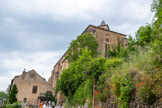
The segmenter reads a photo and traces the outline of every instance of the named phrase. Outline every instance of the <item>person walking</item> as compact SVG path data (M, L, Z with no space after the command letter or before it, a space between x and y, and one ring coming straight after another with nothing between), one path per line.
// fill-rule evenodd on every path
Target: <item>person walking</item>
M53 100L52 104L52 108L56 107L55 106L55 102Z
M43 108L43 102L40 103L40 108Z
M46 100L43 106L43 108L47 108L47 102Z
M48 103L48 108L52 108L52 105L50 101Z

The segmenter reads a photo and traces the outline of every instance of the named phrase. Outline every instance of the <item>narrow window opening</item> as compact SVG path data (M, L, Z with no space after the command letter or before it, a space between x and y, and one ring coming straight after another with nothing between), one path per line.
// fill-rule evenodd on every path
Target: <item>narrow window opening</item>
M107 57L107 44L105 44L105 57Z
M33 86L32 94L33 93L37 93L37 89L38 87L37 86Z
M25 104L27 102L27 98L24 98L23 101Z

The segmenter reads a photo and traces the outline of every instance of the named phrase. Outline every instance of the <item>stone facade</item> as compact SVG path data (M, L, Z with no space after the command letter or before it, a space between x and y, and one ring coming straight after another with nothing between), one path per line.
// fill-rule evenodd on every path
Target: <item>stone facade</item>
M56 88L56 84L58 78L59 80L60 75L61 75L63 70L68 68L68 63L66 59L65 61L66 52L56 64L54 67L54 68L51 73L51 76L48 81L54 89L55 91ZM64 97L60 92L56 94L57 101L57 105L66 98Z
M112 46L116 47L118 43L117 38L119 38L122 43L124 49L125 48L126 48L127 41L126 36L127 35L116 32L110 30L108 25L103 21L102 22L100 25L100 26L89 25L83 32L82 34L91 33L96 39L98 43L98 51L99 51L101 56L108 57L108 53L107 52L109 46L110 50L112 49ZM57 80L60 76L62 72L62 70L67 69L68 67L68 62L69 61L65 60L66 52L56 64L54 67L54 68L51 73L51 76L48 81L54 89L56 88L56 84ZM57 93L57 104L59 104L59 102L63 100L64 97L59 93L58 95Z
M19 103L20 102L31 104L38 104L39 106L39 102L45 97L45 93L52 93L53 95L53 89L49 83L45 81L45 79L41 77L38 73L33 70L32 70L28 72L23 71L22 75L16 76L14 78L11 83L11 87L10 90L11 90L13 85L16 84L18 91L17 98Z
M106 28L106 26L102 26L102 25L97 27L92 25L89 25L86 29L82 34L89 33L89 32L94 35L94 36L96 39L98 43L98 49L100 53L101 57L102 56L108 57L107 50L107 49L109 46L111 50L113 46L116 47L118 43L117 39L120 38L121 43L122 41L123 48L127 48L126 47L127 42L126 35L112 31L109 29L108 24Z

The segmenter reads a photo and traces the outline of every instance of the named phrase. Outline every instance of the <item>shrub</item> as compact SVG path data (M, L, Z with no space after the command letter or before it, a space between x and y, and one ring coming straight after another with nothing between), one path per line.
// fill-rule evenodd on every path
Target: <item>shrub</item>
M7 104L5 108L22 108L22 103L16 102L12 104Z
M105 102L107 98L110 93L111 92L107 89L109 88L105 88L101 91L96 91L95 94L97 101Z
M120 90L120 95L118 99L119 101L119 106L118 104L119 108L128 108L130 98L131 94L131 93L133 86L132 78L130 74L126 74L125 76L121 77L120 82L120 87L121 85Z
M149 79L144 78L142 79L136 84L137 94L141 99L142 101L150 105L154 103L156 100L156 96L153 94L152 89L153 86L151 85L153 84L151 79L147 80Z
M113 87L112 89L114 90L112 90L115 96L118 97L120 96L120 85L119 81L121 80L117 79L118 78L113 75L112 77L112 81L113 85L112 83Z
M113 75L112 78L112 83L113 87L112 91L114 95L115 95L117 99L119 104L118 105L119 108L128 108L129 100L130 100L130 96L132 88L132 84L133 84L131 75L130 74L126 74L124 75Z

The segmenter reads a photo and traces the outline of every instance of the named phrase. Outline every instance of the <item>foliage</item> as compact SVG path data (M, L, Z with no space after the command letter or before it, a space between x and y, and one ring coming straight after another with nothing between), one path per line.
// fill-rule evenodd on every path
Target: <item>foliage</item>
M64 108L72 108L72 107L68 101L68 99L66 99L65 103L63 105Z
M144 79L140 81L142 82L136 84L136 89L137 87L138 92L137 92L139 97L143 100L142 101L148 104L153 104L156 100L156 98L152 91L152 87L153 87L151 82L153 82L147 79L143 78Z
M89 83L87 80L84 85L84 83L82 83L76 91L76 94L75 92L73 101L75 106L80 105L84 105L87 98L88 99L93 96L90 94L92 94L92 90L91 87L89 88L90 85L92 85L92 83Z
M127 108L129 104L130 96L133 86L131 85L133 85L132 78L130 75L131 74L126 74L126 75L121 77L120 80L120 95L118 99L119 101L119 108Z
M18 92L16 85L17 84L14 84L11 91L9 95L9 103L11 104L15 102L17 102L17 100L16 96Z
M5 91L0 91L0 99L5 99L6 101L8 97L7 93L3 92Z
M116 97L119 97L120 95L120 91L121 93L120 88L120 83L118 79L117 80L115 76L112 76L113 86L113 92Z
M162 82L161 84L162 80L162 64L161 67L156 68L149 74L151 74L149 79L152 79L150 81L152 82L150 82L152 87L152 91L156 97L158 97L162 96Z
M97 48L97 42L95 38L92 34L88 33L90 34L83 34L77 37L77 39L72 41L70 44L69 48L66 53L67 53L66 59L70 62L76 61L83 52L82 51L83 48L87 48L90 52L91 51L92 58L93 57L97 57L98 53Z
M55 97L50 93L46 93L45 96L45 100L53 102L51 101L54 101Z
M91 104L92 94L92 84L93 78L95 78L97 82L100 75L105 72L105 65L106 59L104 58L96 58L92 59L91 52L92 51L88 51L87 47L86 49L81 49L83 50L83 54L81 55L77 61L73 62L71 62L71 64L69 68L63 71L60 78L57 82L56 91L57 91L61 90L68 99L70 104L74 105L76 106L80 104L80 105L84 105L84 104L87 98L89 101L87 102L90 102L89 105ZM85 69L87 72L87 74L84 74Z
M118 108L128 108L128 106L130 98L131 91L133 87L132 84L133 84L132 79L133 78L129 75L131 74L125 73L123 75L117 74L112 76L112 84L113 86L112 91L117 98L119 102L118 106L120 107ZM121 71L120 71L120 72L124 73Z
M157 64L162 64L162 34L161 37L160 37L156 40L153 42L152 47L152 51L153 49L152 55L154 63L154 64L159 65Z
M120 42L120 37L118 37L117 40L118 44L117 42L117 46L112 45L111 47L113 48L111 50L109 45L108 49L108 56L111 57L115 57L119 55L121 51L122 52L123 51L123 47L121 41Z
M99 76L99 80L96 85L97 86L96 90L97 88L96 98L97 102L105 102L107 98L111 93L110 82L111 84L110 80L109 80L114 73L114 69L119 66L121 65L122 61L121 59L117 58L113 58L109 59L105 59L106 61L104 64L104 73L103 73Z
M111 51L109 46L108 48L108 52L109 58L115 57L119 57L123 59L124 61L128 61L129 55L135 52L136 52L137 46L137 41L134 39L133 39L131 35L129 35L127 45L128 46L124 49L122 44L119 37L118 39L117 37L117 43L118 41L117 46L112 45L111 47L112 47Z
M8 94L3 91L0 91L0 101L2 101L2 103L0 103L0 107L2 107L6 105L8 98Z
M105 66L107 69L110 68L119 66L122 62L123 61L119 58L114 58L110 59L107 59L105 65Z
M91 51L88 51L88 49L82 49L83 51L83 53L76 62L72 62L69 68L63 71L63 73L61 75L59 80L57 81L56 90L57 91L61 90L63 93L68 99L70 103L70 104L77 105L79 103L83 103L83 100L85 100L85 98L84 96L83 98L81 94L82 99L82 100L78 102L77 99L77 98L81 96L79 95L82 93L78 93L83 91L81 90L84 85L83 85L85 82L84 76L86 75L83 75L84 68L90 68L91 62L87 62L87 61L92 59L91 55ZM85 66L86 62L88 65L88 67ZM87 71L91 71L93 70L89 70ZM76 99L76 100L74 99L75 97ZM88 81L88 78L87 79Z
M152 34L152 29L151 25L147 24L149 25L143 26L142 26L137 30L136 35L137 45L143 46L148 44L152 41L151 32Z
M153 58L154 62L156 65L161 64L162 64L162 16L161 18L162 14L162 1L160 0L153 0L152 7L153 8L151 8L153 12L155 12L154 18L153 21L154 19L153 26L153 31L152 36L154 40L153 44L152 42Z
M132 90L135 89L139 99L148 104L153 104L156 100L162 96L162 83L161 85L162 79L162 26L161 28L162 20L162 0L153 0L152 9L155 13L154 19L152 24L148 24L139 28L136 33L136 37L133 39L130 35L128 39L127 48L123 49L119 38L117 46L112 46L112 51L108 46L108 53L109 57L108 59L100 57L94 58L97 54L96 49L97 44L96 40L91 38L90 41L95 41L91 46L88 41L89 37L94 37L89 34L87 36L83 35L79 36L76 40L72 41L67 54L67 58L70 62L70 67L62 72L61 78L57 82L56 91L61 90L67 98L70 105L75 106L82 105L88 100L89 108L92 104L92 98L93 78L97 79L96 80L96 100L99 102L105 102L107 97L111 94L115 95L118 102L118 108L128 108L129 103ZM88 72L85 76L84 71ZM147 80L143 81L143 79L144 78ZM87 42L84 40L88 40Z
M7 104L5 108L22 108L22 104L18 102L14 102L13 104Z
M96 98L98 101L98 102L102 101L100 102L104 102L108 99L107 98L110 94L110 90L107 88L103 88L105 89L100 89L100 91L97 91L95 92Z
M154 18L155 22L154 24L156 25L157 24L161 24L161 22L162 16L161 18L162 14L162 1L160 0L153 0L153 4L152 2L151 7L152 12L155 12Z
M101 75L100 75L99 79L98 88L110 87L111 91L112 90L110 94L114 93L113 94L115 95L118 102L118 106L121 108L127 108L129 103L131 91L134 89L136 84L139 80L140 76L147 76L151 79L149 83L152 87L152 92L155 97L160 96L161 96L161 87L162 85L160 84L162 75L161 72L161 68L154 67L151 54L152 54L151 49L150 47L145 47L141 48L138 46L135 53L130 54L128 60L130 61L124 61L120 62L112 67L110 68L107 64L107 71ZM146 89L139 89L137 92L137 94L141 94L137 96L140 97L142 97L142 95L147 95L146 92L144 92L142 91ZM118 58L110 58L107 61L107 62ZM151 98L147 98L149 99L145 101L151 101L149 100ZM102 93L101 89L99 89L101 93ZM150 100L153 101L153 98ZM139 93L141 92L142 94Z

